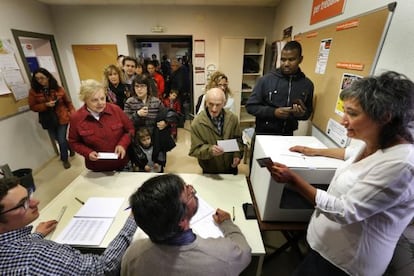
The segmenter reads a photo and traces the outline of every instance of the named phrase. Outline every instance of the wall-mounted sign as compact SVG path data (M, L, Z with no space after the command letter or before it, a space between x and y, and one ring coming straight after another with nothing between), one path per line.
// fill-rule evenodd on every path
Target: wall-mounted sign
M311 15L310 22L311 25L316 23L327 19L341 14L343 13L344 6L345 4L345 0L313 0Z

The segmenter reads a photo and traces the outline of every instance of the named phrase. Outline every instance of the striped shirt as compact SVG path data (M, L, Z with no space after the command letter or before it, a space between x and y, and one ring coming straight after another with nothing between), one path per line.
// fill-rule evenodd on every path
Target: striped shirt
M68 245L61 244L45 239L40 233L31 233L33 227L29 226L15 230L0 234L0 275L102 275L110 273L117 273L120 269L120 262L125 251L130 244L137 227L132 215L127 220L124 226L102 255L88 254L84 254Z

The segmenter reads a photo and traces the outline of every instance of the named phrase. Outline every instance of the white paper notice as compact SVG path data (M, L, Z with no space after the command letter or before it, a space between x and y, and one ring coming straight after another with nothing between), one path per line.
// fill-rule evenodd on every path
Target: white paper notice
M13 54L1 54L0 57L0 68L6 69L9 70L16 69L20 69L15 58Z
M238 148L237 140L235 139L230 139L226 140L218 140L216 144L222 148L224 152L231 152L240 151L239 146Z
M99 246L113 221L113 218L73 218L60 235L57 237L56 242L65 244L78 245Z
M74 216L69 223L56 239L57 242L67 244L78 245L99 246L109 229L113 221L125 198L117 197L91 197L86 202Z
M12 84L23 84L24 82L23 77L22 79L21 71L18 69L15 69L11 70L5 70L1 73L3 73L3 76L7 84L11 85Z
M124 198L120 197L90 197L86 202L73 217L83 217L104 218L111 218L115 217L123 202L124 202Z
M57 72L57 71L54 60L52 56L38 56L37 59L39 63L40 67L47 69L50 72Z
M223 237L223 234L217 225L216 225L212 216L215 212L215 209L209 205L206 201L199 197L198 198L199 206L196 213L190 221L190 225L194 232L198 235L203 238L207 238L211 237L212 238Z
M29 86L25 83L20 83L22 84L16 84L10 85L12 91L16 100L20 100L28 97Z
M110 152L98 152L98 159L118 159L118 154Z
M4 95L12 93L11 92L3 78L1 74L0 75L0 95Z

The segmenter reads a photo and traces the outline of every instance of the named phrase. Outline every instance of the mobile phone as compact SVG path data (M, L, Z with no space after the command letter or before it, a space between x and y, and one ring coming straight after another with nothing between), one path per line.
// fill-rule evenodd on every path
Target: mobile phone
M253 204L249 203L243 203L242 205L244 213L246 219L256 219L256 215Z
M296 99L292 101L292 105L295 104L299 105L304 109L306 109L306 107L302 99Z

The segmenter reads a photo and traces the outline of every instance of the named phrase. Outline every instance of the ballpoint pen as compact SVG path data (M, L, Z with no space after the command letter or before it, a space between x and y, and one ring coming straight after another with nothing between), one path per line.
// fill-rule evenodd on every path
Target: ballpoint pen
M67 208L67 206L63 206L61 209L61 210L57 218L56 219L57 222L59 222L63 216Z
M234 205L232 211L233 209L233 215L232 220L235 221L235 208Z
M83 205L86 203L84 202L78 198L76 197L75 196L75 200L79 202L79 203Z

